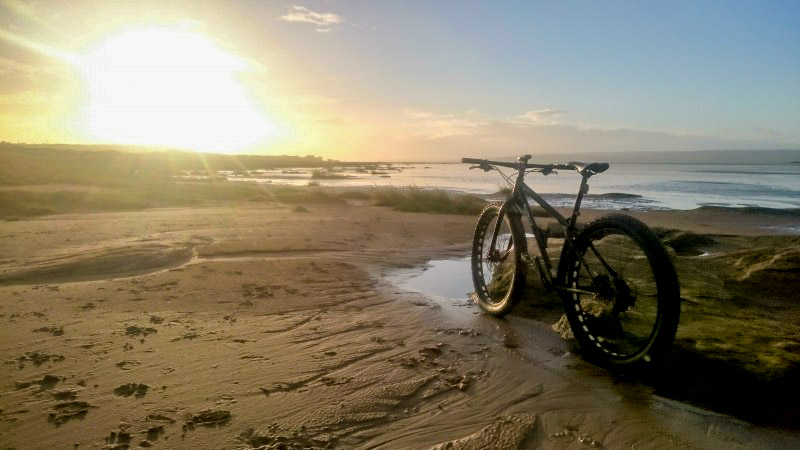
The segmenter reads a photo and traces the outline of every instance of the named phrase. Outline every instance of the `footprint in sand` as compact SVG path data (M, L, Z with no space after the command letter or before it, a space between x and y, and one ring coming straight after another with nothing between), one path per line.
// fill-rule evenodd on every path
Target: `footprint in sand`
M144 397L147 393L149 386L145 384L133 383L128 383L120 386L114 389L114 394L118 396L126 397L135 396L136 398L140 398Z
M53 391L52 394L53 398L57 400L76 400L79 391L72 389L63 389L65 390Z
M125 360L116 364L117 367L123 370L130 370L137 366L141 365L141 362L134 360Z
M190 341L201 336L198 333L194 332L188 332L190 333L186 333L181 336L171 339L172 342L174 342L182 340L190 340Z
M108 445L103 448L125 449L129 448L129 444L131 440L131 434L126 431L112 431L109 436L105 440Z
M132 337L141 336L145 337L151 334L155 334L158 330L154 328L147 327L131 326L126 326L125 334Z
M155 426L149 427L146 433L146 437L147 441L155 441L159 439L159 437L165 433L165 427L162 425Z
M52 326L38 328L33 330L35 332L44 332L52 334L54 336L60 336L64 334L63 326L59 326L51 325Z
M205 410L193 415L189 414L183 427L184 432L187 430L193 430L195 426L214 427L225 425L231 420L232 416L230 412L226 410L212 410Z
M52 389L58 383L65 380L66 378L61 376L57 376L46 374L41 379L37 379L28 381L17 381L15 384L17 389L25 389L34 385L39 385L39 392Z
M53 407L53 411L48 416L48 422L55 424L57 427L71 419L78 418L82 419L88 413L89 409L94 407L94 406L84 401L71 401L67 402L59 403Z
M146 418L147 421L163 422L171 424L175 424L175 419L163 414L149 414Z
M335 439L329 435L317 436L313 438L304 435L306 431L279 434L277 427L271 427L266 433L260 433L251 428L240 434L238 438L241 442L253 448L277 448L298 449L311 448L318 449L333 448L335 443Z
M24 368L26 362L31 362L33 365L38 367L46 362L62 362L65 358L64 356L55 354L47 354L49 353L34 351L36 352L27 352L17 357L16 359L19 365L18 368L20 369Z
M151 323L156 324L161 324L164 320L164 318L155 315L151 315L149 320L150 320Z

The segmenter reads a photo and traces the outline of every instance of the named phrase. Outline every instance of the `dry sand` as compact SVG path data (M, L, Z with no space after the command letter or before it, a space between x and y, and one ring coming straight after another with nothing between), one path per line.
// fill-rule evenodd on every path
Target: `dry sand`
M467 252L475 217L402 213L365 205L311 206L306 214L278 204L56 216L0 223L0 371L0 448L117 448L153 446L168 448L307 448L311 447L452 448L798 448L796 392L769 389L796 378L800 338L797 305L786 299L787 288L797 289L797 237L737 238L773 233L790 219L708 212L644 214L648 224L725 235L685 251L702 255L675 256L684 286L684 314L673 359L656 374L614 376L583 361L549 328L559 309L546 295L541 306L531 303L504 321L488 317L466 299L442 299L400 289L391 283L393 273L421 266L429 259L464 256ZM733 381L753 384L713 383L734 372ZM752 418L747 411L773 412Z

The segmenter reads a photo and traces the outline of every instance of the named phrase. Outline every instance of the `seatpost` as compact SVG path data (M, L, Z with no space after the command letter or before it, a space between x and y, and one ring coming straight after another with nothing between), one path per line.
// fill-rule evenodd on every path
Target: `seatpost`
M517 162L520 163L518 167L518 176L513 190L513 194L519 194L522 190L522 185L524 176L527 169L526 165L528 160L532 157L530 154L526 154L518 157Z

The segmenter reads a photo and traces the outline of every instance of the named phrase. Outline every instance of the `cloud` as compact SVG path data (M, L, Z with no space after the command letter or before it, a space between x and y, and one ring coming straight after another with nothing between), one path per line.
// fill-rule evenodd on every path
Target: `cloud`
M441 115L437 115L431 112L412 108L404 108L402 111L403 115L408 118L415 119L429 119L438 117L442 117Z
M440 114L412 108L405 108L401 111L405 117L412 120L402 124L408 135L430 139L437 139L450 136L467 135L473 134L487 123L478 117L474 111L466 111L465 113L458 115L450 113L444 114Z
M539 109L504 118L491 118L474 111L466 111L458 113L440 113L406 107L400 111L403 118L399 127L376 130L363 147L370 150L363 157L397 159L399 154L408 159L423 160L453 160L463 156L480 157L508 157L525 153L550 155L597 152L644 151L681 151L696 150L777 148L784 144L768 139L741 139L728 136L717 136L694 134L685 134L663 131L592 127L557 122L564 113L553 109Z
M555 124L562 113L561 111L550 109L549 108L540 110L528 111L516 117L523 121L542 124Z
M303 6L295 5L290 5L288 13L276 19L287 22L304 23L314 25L317 32L330 32L338 25L342 24L345 20L342 16L332 13L322 13L313 11Z

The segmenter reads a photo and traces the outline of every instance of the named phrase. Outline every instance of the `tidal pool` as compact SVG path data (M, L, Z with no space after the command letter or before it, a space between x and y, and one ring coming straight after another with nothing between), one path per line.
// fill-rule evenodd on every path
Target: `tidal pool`
M405 271L396 278L395 284L405 289L445 298L458 299L468 299L468 294L474 290L471 275L470 256L458 259L431 260L421 269L416 269L409 272Z

